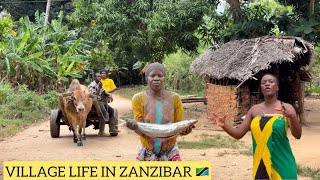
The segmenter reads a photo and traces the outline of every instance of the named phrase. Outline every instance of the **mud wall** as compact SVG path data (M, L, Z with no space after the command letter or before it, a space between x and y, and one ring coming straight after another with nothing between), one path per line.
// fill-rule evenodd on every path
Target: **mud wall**
M228 125L229 124L233 124L233 122L237 114L237 95L236 91L238 91L234 88L237 86L226 86L211 84L208 83L206 87L207 87L206 93L207 99L207 112L208 118L213 117L213 113L222 116L226 114L227 114Z

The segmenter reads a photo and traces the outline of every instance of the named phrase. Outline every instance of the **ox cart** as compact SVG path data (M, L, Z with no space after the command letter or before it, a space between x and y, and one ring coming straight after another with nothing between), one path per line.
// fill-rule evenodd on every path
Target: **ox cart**
M99 105L99 103L96 96L94 95L90 95L90 99L91 97L93 99L93 103L92 108L86 119L86 127L93 125L93 129L99 129L99 122L100 118L105 120L105 124L109 124L109 115L106 116L108 117L104 117ZM68 125L70 130L70 126L68 122L67 117L64 116L61 110L62 109L52 109L50 115L50 133L52 138L58 138L60 135L60 126L62 125ZM113 108L114 110L114 114L116 121L115 125L115 129L118 130L118 114L117 109ZM62 101L62 97L70 96L70 93L66 93L58 95L58 101ZM111 131L110 136L117 136L119 132L112 132ZM82 138L85 139L85 136Z

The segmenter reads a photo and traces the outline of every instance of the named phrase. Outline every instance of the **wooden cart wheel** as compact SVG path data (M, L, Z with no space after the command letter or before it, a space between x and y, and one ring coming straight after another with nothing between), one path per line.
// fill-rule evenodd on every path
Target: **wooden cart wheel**
M60 124L59 109L53 109L55 110L51 110L50 117L50 129L51 137L54 138L58 138L60 133Z
M118 113L117 109L114 108L114 118L116 119L115 128L117 131L118 129ZM110 133L110 136L116 136L119 134L117 133Z

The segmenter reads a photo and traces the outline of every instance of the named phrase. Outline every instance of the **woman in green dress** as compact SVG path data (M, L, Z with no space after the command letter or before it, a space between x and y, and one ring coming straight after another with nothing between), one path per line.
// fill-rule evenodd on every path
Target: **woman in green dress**
M291 104L281 102L277 99L278 85L278 80L273 74L265 74L261 80L261 90L264 96L264 102L253 106L249 110L243 122L238 128L234 128L225 124L225 117L219 117L214 114L214 118L208 120L214 121L221 127L231 136L237 139L241 139L249 130L251 130L253 142L253 179L297 179L297 174L296 163L287 136L287 129L290 128L292 134L295 138L300 139L302 132L301 126L298 121L296 112Z

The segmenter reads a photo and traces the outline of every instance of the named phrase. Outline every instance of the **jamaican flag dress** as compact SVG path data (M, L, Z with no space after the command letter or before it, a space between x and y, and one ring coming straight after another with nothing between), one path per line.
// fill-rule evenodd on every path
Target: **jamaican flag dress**
M257 116L252 120L251 124L251 128L253 143L253 179L271 179L275 180L282 179L297 179L297 172L295 159L292 152L287 135L288 122L286 118L279 114L264 114L266 115Z

